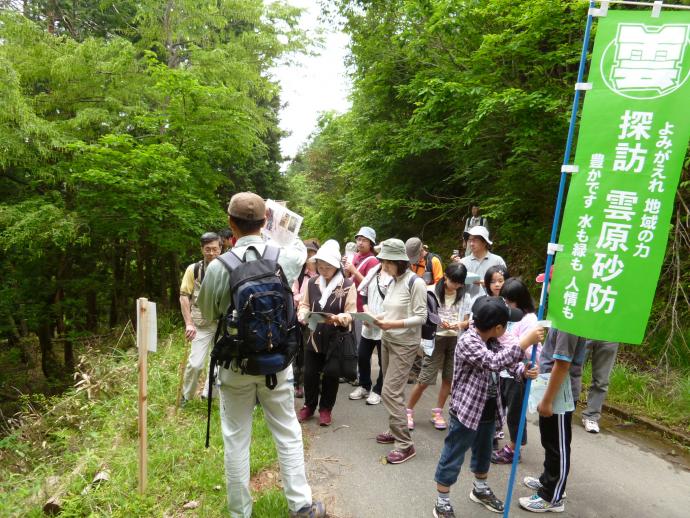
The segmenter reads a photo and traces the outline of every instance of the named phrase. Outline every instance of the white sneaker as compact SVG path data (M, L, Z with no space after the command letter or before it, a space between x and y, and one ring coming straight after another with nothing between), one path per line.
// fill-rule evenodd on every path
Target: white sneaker
M585 430L586 431L590 433L599 433L600 429L597 421L591 420L592 419L583 418L582 422Z
M381 401L381 396L378 394L372 391L366 401L367 406L368 405L376 405L380 403Z
M349 394L349 399L352 400L359 400L369 396L369 391L360 386L361 387L357 387L354 391Z
M524 509L531 512L539 513L554 512L558 513L563 512L565 508L563 499L554 504L551 503L544 500L536 494L535 494L530 497L525 497L519 498L519 505Z

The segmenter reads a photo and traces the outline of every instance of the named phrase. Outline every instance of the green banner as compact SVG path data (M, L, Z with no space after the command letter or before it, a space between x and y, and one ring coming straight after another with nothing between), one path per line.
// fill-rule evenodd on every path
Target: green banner
M637 344L643 340L666 248L675 195L690 133L690 12L664 12L654 19L649 11L610 11L607 16L598 19L588 81L593 89L586 91L574 163L577 168L571 179L558 243L564 248L557 253L550 292L548 317L555 328L588 338Z

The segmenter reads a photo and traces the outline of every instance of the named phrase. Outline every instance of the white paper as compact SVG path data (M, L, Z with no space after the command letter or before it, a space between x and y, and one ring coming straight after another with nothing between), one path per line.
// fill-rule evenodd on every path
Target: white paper
M266 223L263 229L263 234L281 246L288 246L298 237L299 231L303 220L302 216L295 213L273 200L269 199L266 202Z
M373 324L375 320L375 317L369 313L363 312L350 312L349 314L351 315L354 320L357 320Z
M157 352L157 316L156 303L148 301L148 327L146 331L147 333L147 343L149 352Z
M570 411L574 411L575 407L573 399L571 383L569 374L564 380L554 399L553 406L553 414L564 414ZM531 385L528 403L529 413L536 413L538 405L542 399L546 391L551 373L544 373L539 375L536 379L532 380Z

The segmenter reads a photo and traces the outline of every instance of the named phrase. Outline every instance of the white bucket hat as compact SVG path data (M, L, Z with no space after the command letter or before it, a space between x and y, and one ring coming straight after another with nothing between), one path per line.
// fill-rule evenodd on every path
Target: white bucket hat
M374 229L370 227L364 226L355 234L355 239L360 236L369 239L373 245L371 246L376 245L377 241L376 240L376 233Z
M336 240L331 240L326 241L319 249L314 256L314 259L323 261L336 268L340 268L342 256L341 256L339 244Z
M483 226L474 226L469 231L464 233L465 240L470 236L477 236L482 238L489 245L493 244L489 237L489 232L487 228Z

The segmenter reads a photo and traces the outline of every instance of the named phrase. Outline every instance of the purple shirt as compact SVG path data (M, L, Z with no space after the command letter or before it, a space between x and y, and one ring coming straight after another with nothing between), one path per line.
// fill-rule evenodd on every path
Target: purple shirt
M514 340L512 345L503 345L495 338L489 339L488 344L484 342L475 328L471 328L461 335L455 350L455 360L451 394L450 409L460 422L468 428L474 430L478 428L480 420L487 398L487 389L491 372L499 372L503 369L507 369L516 376L521 376L525 366L521 362L523 355L522 350ZM504 419L499 387L497 398L497 410L496 417L502 426Z

